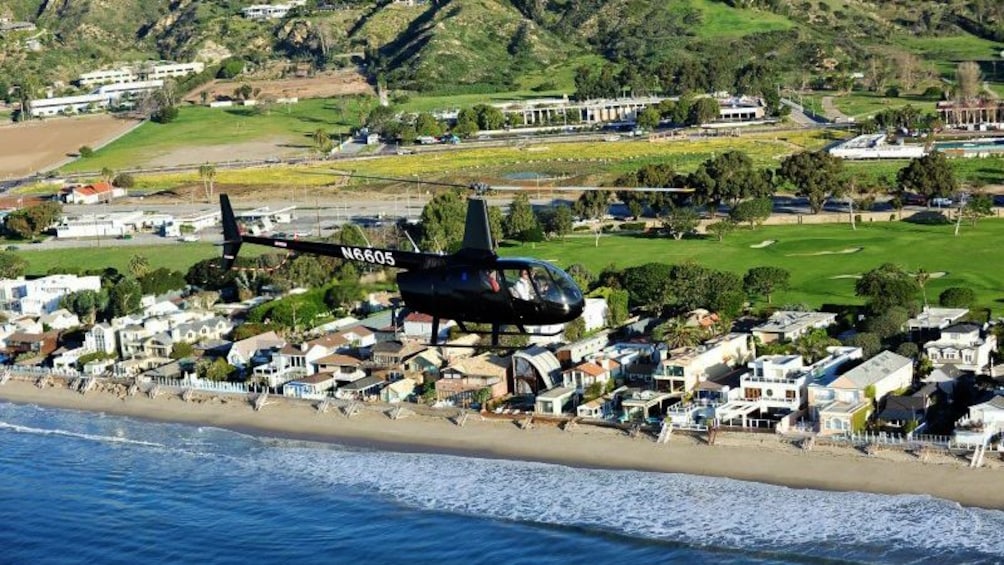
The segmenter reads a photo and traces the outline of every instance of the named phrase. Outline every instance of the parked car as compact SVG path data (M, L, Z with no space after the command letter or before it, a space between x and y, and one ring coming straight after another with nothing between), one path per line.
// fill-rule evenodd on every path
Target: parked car
M950 207L953 205L953 201L951 198L943 197L938 197L930 199L930 205L936 207L940 208L945 207Z

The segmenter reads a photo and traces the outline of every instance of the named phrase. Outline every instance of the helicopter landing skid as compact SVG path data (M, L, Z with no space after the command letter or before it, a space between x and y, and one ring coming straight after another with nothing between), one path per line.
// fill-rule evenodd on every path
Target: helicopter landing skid
M500 336L518 336L523 335L527 336L550 337L561 334L561 330L549 333L539 332L531 332L526 330L525 326L521 325L516 325L517 331L504 331L501 324L491 324L491 330L487 332L470 329L462 322L457 321L457 324L461 331L478 335L491 335L491 347L500 347L499 340Z

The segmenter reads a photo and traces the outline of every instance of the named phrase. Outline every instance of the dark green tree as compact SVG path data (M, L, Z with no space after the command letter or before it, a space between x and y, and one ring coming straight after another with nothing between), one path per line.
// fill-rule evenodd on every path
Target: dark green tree
M962 211L963 217L969 221L974 228L979 219L986 217L992 216L994 212L993 207L993 200L991 196L981 193L970 195L966 201Z
M724 240L725 236L734 231L736 226L734 222L728 219L708 224L706 227L707 232L712 234L719 242Z
M513 199L510 205L504 226L505 235L510 238L525 242L529 241L534 231L539 231L540 227L529 199L529 195L525 192L519 192Z
M172 351L170 353L170 358L175 360L193 357L195 352L193 345L186 342L175 342L172 347Z
M874 314L868 317L865 322L865 326L868 332L876 335L881 339L888 339L901 333L909 318L909 313L905 308L898 306L893 306L880 313Z
M920 288L916 279L901 268L891 263L887 263L865 273L855 284L855 295L867 298L870 310L874 313L882 313L894 307L901 307L910 312L914 311L916 307L916 298Z
M122 278L109 289L108 296L108 317L111 318L133 313L139 310L142 296L142 289L140 284L136 279L127 276Z
M772 301L772 294L777 291L786 289L790 281L790 272L780 267L768 266L760 266L749 269L744 277L743 281L746 292L753 296L765 296L769 305Z
M901 190L916 192L928 198L943 197L948 197L955 193L958 187L953 168L944 154L939 151L933 151L922 157L914 159L905 167L897 173L897 181Z
M697 210L692 207L675 207L670 210L667 215L662 218L664 228L668 230L674 239L679 240L696 229L699 223L700 216Z
M565 341L572 342L578 341L580 339L585 336L585 322L584 318L580 316L574 320L565 324L563 334Z
M584 266L577 263L577 264L570 265L566 271L577 285L583 292L587 292L596 281L597 277Z
M717 120L720 114L720 106L717 100L711 97L702 97L695 100L689 109L687 120L687 125L698 125L708 123Z
M670 289L672 266L660 263L647 263L639 266L626 268L621 274L620 280L623 287L628 292L631 304L645 309L651 312L658 312L669 303L671 294Z
M845 192L842 178L843 162L841 158L833 156L825 150L821 151L799 153L786 157L782 162L778 172L779 178L788 182L794 187L796 194L807 198L812 212L817 213L821 211L827 199L840 196Z
M444 125L428 112L419 113L415 120L415 130L418 136L428 136L439 137L443 135L445 131Z
M98 313L105 311L107 304L107 295L106 291L82 290L65 295L60 302L60 306L77 315L82 322L86 324L91 324L95 323Z
M573 205L572 209L575 214L584 219L596 219L601 217L607 213L609 206L609 200L610 196L607 191L599 190L591 190L583 192Z
M658 127L661 117L659 110L653 106L648 106L638 113L636 122L639 127L648 130L652 130Z
M462 193L458 191L452 190L438 193L424 206L420 219L421 231L420 247L424 250L441 251L453 251L459 248L463 237L466 212L466 201Z
M736 223L748 223L752 229L755 229L769 218L773 210L773 199L769 197L760 197L742 201L735 205L730 212L730 218Z
M844 340L844 345L863 348L862 349L864 359L869 359L882 351L882 347L881 338L876 334L868 332L861 332L856 333Z

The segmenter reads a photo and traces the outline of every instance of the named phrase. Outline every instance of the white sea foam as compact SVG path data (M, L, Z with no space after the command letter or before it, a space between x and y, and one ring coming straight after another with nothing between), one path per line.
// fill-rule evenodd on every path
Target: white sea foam
M409 507L514 520L602 529L633 536L743 549L793 551L827 547L829 555L847 555L858 551L858 558L908 561L966 555L965 561L1004 554L1004 512L962 507L956 503L919 495L885 495L797 489L729 479L645 472L578 469L558 465L438 455L292 448L271 450L276 456L260 458L254 464L267 466L271 472L296 478L320 481L332 487L372 490Z
M89 434L60 429L46 429L7 423L8 422L0 422L0 430L9 430L18 433L45 435L51 435L69 437L91 441L145 446L162 448L167 446L160 443L131 439L125 436L126 431L122 429L115 430L115 435L111 436L107 435Z

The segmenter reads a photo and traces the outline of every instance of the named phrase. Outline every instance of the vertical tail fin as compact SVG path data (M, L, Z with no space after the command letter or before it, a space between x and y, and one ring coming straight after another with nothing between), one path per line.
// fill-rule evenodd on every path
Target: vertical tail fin
M491 234L487 201L482 198L469 198L465 226L465 230L461 249L468 253L475 252L494 254L494 246Z
M221 267L225 270L229 270L233 265L236 259L241 246L242 240L238 225L227 195L221 193L220 201L224 240L223 245L223 253Z

